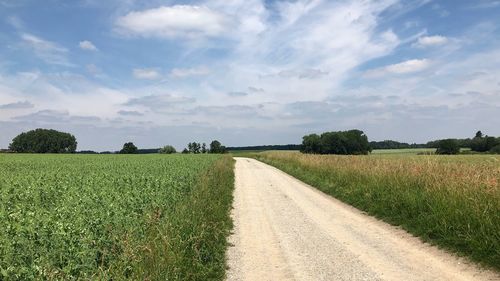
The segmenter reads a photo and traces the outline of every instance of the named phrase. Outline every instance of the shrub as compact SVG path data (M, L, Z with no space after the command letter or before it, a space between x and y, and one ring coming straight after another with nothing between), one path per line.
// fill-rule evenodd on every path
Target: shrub
M460 148L458 143L456 139L446 139L439 141L438 147L436 151L436 154L446 154L448 155L457 154L460 152Z
M176 153L176 149L172 146L171 145L167 145L162 148L160 148L159 153L162 154L171 154Z

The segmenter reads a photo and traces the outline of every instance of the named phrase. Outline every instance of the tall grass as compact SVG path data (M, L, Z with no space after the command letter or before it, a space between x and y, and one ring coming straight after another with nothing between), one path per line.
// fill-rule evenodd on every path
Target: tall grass
M290 152L265 152L249 155L277 167L335 197L392 224L398 225L424 240L441 246L489 266L500 270L500 156L403 156L399 155L345 156L308 155Z

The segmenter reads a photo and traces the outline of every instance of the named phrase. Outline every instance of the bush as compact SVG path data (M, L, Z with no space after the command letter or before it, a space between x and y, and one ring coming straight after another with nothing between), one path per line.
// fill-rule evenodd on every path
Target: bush
M356 155L363 154L367 154L372 151L366 135L361 130L348 130L350 131L326 132L320 135L314 134L308 135L303 137L303 140L301 152L305 153L324 154L341 154L345 155L352 154Z
M176 149L172 146L171 145L167 145L162 148L160 148L159 153L162 154L172 154L176 153Z
M455 139L445 139L439 141L437 151L436 149L436 154L444 154L448 155L457 154L460 152L459 142Z
M41 129L37 129L23 133L22 133L14 138L9 146L9 149L14 152L23 153L75 153L77 146L77 142L75 137L68 133L60 132L55 130Z
M133 154L137 153L138 148L131 142L129 142L124 144L122 150L121 149L120 154Z

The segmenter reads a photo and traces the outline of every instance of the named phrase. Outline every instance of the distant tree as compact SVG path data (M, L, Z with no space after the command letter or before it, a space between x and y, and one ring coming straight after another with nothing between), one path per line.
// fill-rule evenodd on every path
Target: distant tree
M482 132L478 131L475 136L470 142L470 147L472 151L481 152L485 152L489 151L494 147L499 144L500 144L500 138L497 138L489 136L483 136Z
M23 133L22 133L14 138L9 146L9 149L14 152L25 153L75 153L77 146L77 142L75 137L68 133L60 132L55 130L37 129Z
M303 139L302 146L300 151L304 153L321 153L321 140L319 135L315 134L311 134L303 137Z
M371 148L366 135L361 130L348 130L350 131L325 132L319 136L315 134L309 135L303 137L302 152L307 153L334 154L368 154L371 150Z
M201 153L205 154L206 152L207 154L207 150L206 143L203 143L201 149Z
M172 146L171 145L167 145L165 146L161 148L160 147L159 153L162 154L172 154L176 153L176 149Z
M448 154L446 155L458 154L460 151L460 147L458 141L455 139L445 139L439 141L438 147L436 151L436 154Z
M190 143L188 143L188 149L189 153L199 154L201 149L201 147L200 143L194 142Z
M184 151L183 149L182 154L188 154L189 152L190 151L186 148L184 148Z
M493 154L500 154L500 144L497 145L492 148L491 148L489 152Z
M210 153L220 153L218 154L226 153L226 147L222 145L219 141L215 140L210 143Z
M137 153L138 148L131 142L129 142L124 144L122 150L120 150L120 154L133 154Z

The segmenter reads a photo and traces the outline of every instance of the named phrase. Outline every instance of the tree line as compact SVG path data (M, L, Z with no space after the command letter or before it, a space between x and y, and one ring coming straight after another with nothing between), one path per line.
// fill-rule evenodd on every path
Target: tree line
M253 146L233 147L228 147L227 150L230 151L252 151L273 150L300 150L302 145L298 144L288 144L286 145L265 145Z
M434 141L432 142L432 146L436 148L436 154L456 154L460 153L460 148L470 148L471 152L482 153L500 154L500 137L496 137L484 135L481 131L477 131L475 135L472 139L446 139Z
M76 152L77 142L75 137L71 134L50 129L43 129L39 128L31 131L21 133L13 139L7 151L3 150L1 152L32 153L68 153L91 154L148 154L153 153L168 154L177 153L176 149L170 144L158 149L140 149L132 142L125 143L120 151L113 152L107 151L99 153L94 151L88 150ZM208 147L205 143L201 144L196 142L189 143L188 148L184 149L183 153L227 153L227 148L217 140L213 140Z
M339 154L346 155L350 154L359 155L365 155L372 151L367 137L362 130L356 130L329 132L325 132L320 135L316 134L304 135L301 150L302 153L324 154Z
M362 130L356 130L325 132L321 134L312 134L304 136L301 144L256 146L227 148L216 140L212 141L208 147L206 143L190 142L182 152L186 154L225 153L231 150L235 151L256 150L299 150L304 153L327 154L368 154L374 149L432 148L436 148L436 154L455 154L460 153L460 148L469 148L474 153L495 153L500 154L500 137L496 137L485 135L479 130L473 138L459 139L447 139L431 141L424 144L410 144L390 140L370 142ZM72 134L46 129L38 129L22 133L14 138L9 146L9 151L21 153L73 153L98 154L93 151L84 151L76 152L77 144L76 138ZM170 144L158 149L139 149L131 142L127 142L119 152L101 152L101 154L110 154L114 153L127 154L140 154L155 153L168 154L177 153L176 149Z

